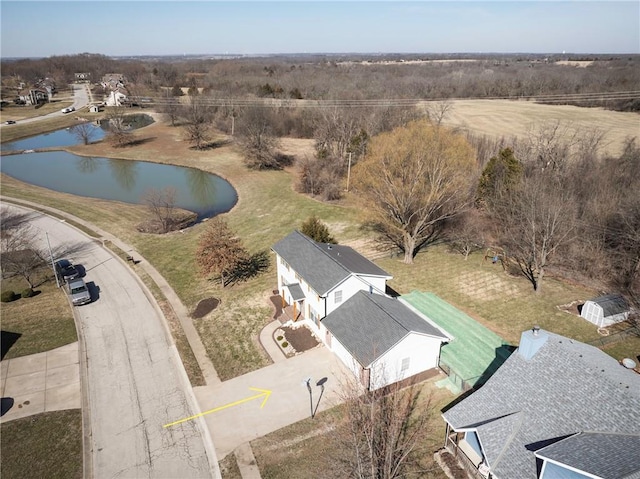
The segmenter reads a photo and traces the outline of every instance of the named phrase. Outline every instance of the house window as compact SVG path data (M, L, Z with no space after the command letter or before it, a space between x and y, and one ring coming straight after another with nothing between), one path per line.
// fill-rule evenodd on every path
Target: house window
M338 304L338 303L342 302L342 290L339 290L334 292L334 303Z
M410 363L410 357L407 357L402 360L401 371L403 373L409 369Z

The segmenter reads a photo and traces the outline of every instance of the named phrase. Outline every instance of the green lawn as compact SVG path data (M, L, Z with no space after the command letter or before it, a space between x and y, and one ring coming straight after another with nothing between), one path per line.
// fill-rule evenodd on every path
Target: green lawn
M0 444L2 455L0 466L0 476L4 479L31 479L35 478L60 479L79 479L83 477L82 464L82 418L80 409L50 412L14 420L0 425Z

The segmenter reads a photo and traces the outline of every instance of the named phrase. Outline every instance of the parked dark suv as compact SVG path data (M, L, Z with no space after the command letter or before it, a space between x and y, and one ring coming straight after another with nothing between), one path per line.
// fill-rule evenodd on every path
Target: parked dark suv
M79 277L80 275L77 269L69 260L65 259L61 259L55 262L55 268L56 274L60 283L66 283L70 281Z

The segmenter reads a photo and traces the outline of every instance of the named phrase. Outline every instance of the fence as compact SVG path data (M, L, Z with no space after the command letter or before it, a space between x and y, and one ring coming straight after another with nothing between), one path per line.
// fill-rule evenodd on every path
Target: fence
M640 327L634 325L626 329L612 334L608 336L604 336L593 341L587 343L587 344L601 348L608 345L619 342L629 337L634 336L640 336Z

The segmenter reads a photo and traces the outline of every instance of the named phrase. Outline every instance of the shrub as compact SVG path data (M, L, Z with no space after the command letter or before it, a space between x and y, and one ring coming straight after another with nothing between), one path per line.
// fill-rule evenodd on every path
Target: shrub
M285 342L282 343L282 346L283 348L287 348L289 344L286 340Z
M21 297L26 298L32 297L36 294L34 290L30 288L27 288L23 290L21 294Z
M3 302L11 302L16 300L20 298L20 296L16 294L13 290L9 290L1 293L0 297L0 301Z
M280 341L284 338L282 337L284 336L280 335L278 337L277 335L277 340Z

